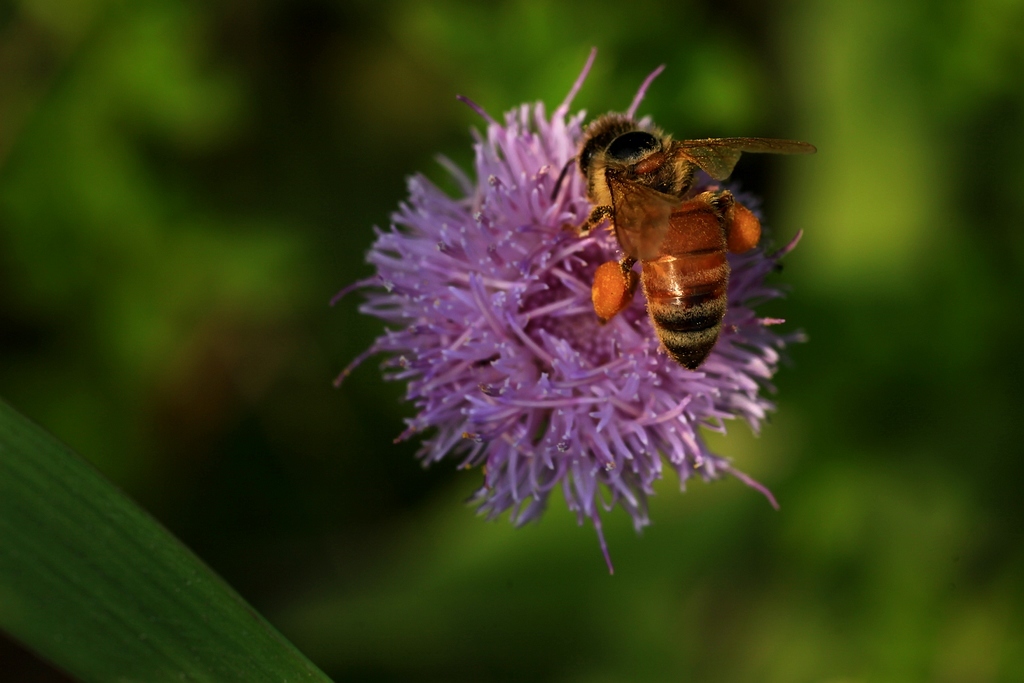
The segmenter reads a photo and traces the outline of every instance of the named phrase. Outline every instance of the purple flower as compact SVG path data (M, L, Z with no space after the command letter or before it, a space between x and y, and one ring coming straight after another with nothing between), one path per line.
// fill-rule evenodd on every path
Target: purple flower
M519 106L498 122L467 100L487 121L486 137L475 135L475 180L442 158L464 195L452 199L419 174L409 179L409 199L399 207L389 231L376 230L377 238L367 257L378 273L346 289L370 288L360 311L384 320L389 328L340 375L339 382L367 356L384 352L387 379L407 382L407 397L417 408L400 440L428 431L419 455L425 464L456 456L464 469L481 465L485 481L472 500L490 520L507 510L517 526L540 517L553 490L559 487L580 522L592 521L610 572L612 567L602 531L600 512L620 505L629 512L638 531L649 523L646 499L667 464L684 483L696 474L709 481L728 473L758 490L775 506L771 492L708 450L698 426L725 433L725 420L741 418L755 431L773 406L763 395L778 366L780 350L797 337L778 335L770 326L783 321L756 317L752 304L783 296L763 280L796 242L771 255L758 248L741 256L730 255L729 307L718 343L698 372L685 369L660 350L640 293L629 307L604 326L599 323L591 304L591 285L596 266L621 255L612 233L601 229L582 239L571 228L584 222L591 210L579 172L570 173L555 201L550 198L560 170L576 154L585 114L569 115L569 106L595 58L593 54L564 102L548 117L542 104ZM634 111L656 72L642 86L629 110Z

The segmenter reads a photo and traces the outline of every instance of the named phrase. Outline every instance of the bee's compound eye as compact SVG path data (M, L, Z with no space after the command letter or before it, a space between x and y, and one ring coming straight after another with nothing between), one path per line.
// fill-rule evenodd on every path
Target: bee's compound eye
M652 134L642 131L632 131L617 137L607 149L606 154L618 161L627 162L640 159L648 154L660 150L660 144L657 138Z

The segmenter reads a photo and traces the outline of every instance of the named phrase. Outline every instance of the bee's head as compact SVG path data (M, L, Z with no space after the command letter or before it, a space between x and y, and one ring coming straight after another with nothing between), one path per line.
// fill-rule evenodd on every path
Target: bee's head
M610 161L626 164L634 164L645 158L651 154L660 151L662 147L660 140L654 135L648 132L640 130L634 130L618 136L610 143L605 151L606 158Z
M592 122L587 128L578 156L579 167L584 176L589 177L593 169L595 160L600 156L605 157L608 150L617 140L633 133L641 133L632 119L621 114L606 114Z

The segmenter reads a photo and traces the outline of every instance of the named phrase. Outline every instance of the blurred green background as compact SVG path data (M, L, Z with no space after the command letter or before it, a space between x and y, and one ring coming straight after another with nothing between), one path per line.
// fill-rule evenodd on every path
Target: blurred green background
M1024 681L1024 365L1020 358L1024 324L1024 4L1016 0L911 1L599 0L577 5L525 0L417 2L24 0L0 4L0 395L79 451L177 534L337 681L806 681ZM793 293L767 310L809 333L778 377L778 412L758 439L741 424L713 445L775 491L781 512L736 481L691 485L684 496L667 480L652 503L653 525L639 538L621 509L607 516L606 529L617 573L608 576L594 536L556 500L542 522L520 530L479 520L463 502L480 478L446 464L424 472L414 458L415 444L392 445L410 411L370 361L336 391L330 381L382 328L356 314L357 296L327 308L335 291L370 271L362 262L375 224L386 224L411 172L444 178L432 157L440 151L467 167L475 115L453 98L466 93L495 115L523 101L560 102L594 44L601 52L576 105L594 114L626 107L646 73L666 62L642 109L679 136L756 135L807 139L820 147L815 158L745 158L736 173L744 188L760 193L778 242L806 230L780 279ZM12 642L1 641L0 670L18 681L66 680Z

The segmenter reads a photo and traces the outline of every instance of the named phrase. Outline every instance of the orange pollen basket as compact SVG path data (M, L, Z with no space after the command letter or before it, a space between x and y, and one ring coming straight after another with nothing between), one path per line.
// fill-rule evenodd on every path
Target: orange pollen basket
M727 236L727 248L732 253L743 253L755 247L760 240L761 228L758 218L748 209L737 202L733 207L732 221Z
M592 300L596 314L602 323L606 322L629 305L634 295L639 279L636 273L631 270L624 273L620 264L614 261L610 261L600 265L595 274L592 292Z

